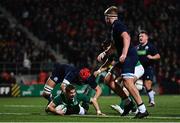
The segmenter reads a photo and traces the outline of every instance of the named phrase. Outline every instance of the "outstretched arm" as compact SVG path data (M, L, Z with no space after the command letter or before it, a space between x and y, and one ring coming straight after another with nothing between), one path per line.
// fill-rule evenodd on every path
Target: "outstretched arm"
M102 62L104 58L105 59L106 58L104 57L112 53L113 52L113 48L112 43L111 45L107 47L107 49L103 51L103 52L98 55L97 60L97 61Z
M108 69L109 65L112 64L112 60L111 62L108 58L103 65L96 71L94 73L95 78L96 77L102 72Z
M95 89L96 92L94 97L93 97L96 101L98 99L102 92L101 88L98 84Z

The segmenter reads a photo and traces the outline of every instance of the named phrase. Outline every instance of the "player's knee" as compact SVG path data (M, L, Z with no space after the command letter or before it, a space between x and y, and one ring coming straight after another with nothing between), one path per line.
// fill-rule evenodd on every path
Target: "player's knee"
M123 78L123 83L126 88L132 87L132 84L134 84L134 79L132 78L133 79L129 78Z

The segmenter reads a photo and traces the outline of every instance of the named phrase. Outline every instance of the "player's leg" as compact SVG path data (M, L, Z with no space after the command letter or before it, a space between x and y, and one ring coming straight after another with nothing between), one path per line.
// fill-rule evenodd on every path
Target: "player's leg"
M154 107L155 106L155 102L154 99L155 93L152 89L152 81L150 80L145 80L145 85L146 89L149 99L149 107Z
M142 77L142 76L144 73L144 69L142 65L141 66L140 62L138 62L135 68L135 74L134 81L135 81L141 77ZM123 99L122 100L121 98L120 103L119 105L111 105L112 108L121 114L123 113L124 109L125 103ZM130 94L129 93L128 91L124 86L123 89L126 94L127 95L130 97L134 104L134 106L132 110L132 112L136 114L137 112L137 108L134 101L133 97L128 95ZM123 86L122 84L121 86Z
M106 77L105 78L105 82L116 94L120 96L123 101L124 105L125 111L128 112L128 113L125 113L123 114L124 111L122 110L121 109L121 108L117 106L113 108L118 108L114 110L116 110L123 116L127 115L129 113L129 111L133 109L134 105L135 105L129 96L127 96L125 92L124 93L123 89L117 81L116 83L112 75L110 74L112 73L108 73Z
M120 85L116 82L115 81L113 75L109 72L108 72L104 80L105 84L107 84L115 93L121 97L126 99L128 97L124 92Z
M56 84L53 80L50 79L52 78L48 78L48 80L47 80L45 85L44 88L42 95L44 98L48 100L49 103L52 99L52 94L51 93Z
M131 52L133 55L130 56L130 55L126 57L126 59L123 64L122 67L122 71L123 83L127 90L129 91L130 95L132 95L134 99L135 100L138 107L139 112L137 113L135 117L137 118L141 118L145 117L149 115L143 102L138 90L135 85L134 82L135 84L135 74L134 76L135 71L135 67L138 61L137 53L136 55L135 52ZM123 113L123 114L130 113L128 112L125 109Z
M123 91L127 94L125 95L129 95L127 96L132 100L133 106L131 110L131 112L135 113L135 115L137 111L137 107L135 102L132 96L130 95L128 90L124 87L123 86ZM121 102L119 106L124 110L125 104L124 105L124 101L125 100L121 99Z
M120 104L119 105L115 104L116 105L111 105L111 108L121 114L123 114L125 106L126 106L126 104L125 99L124 101L121 97L120 102ZM135 104L134 100L132 96L129 96L129 97L131 100L133 104L132 103L133 106L130 112L135 113L133 114L137 114L138 110L137 109L136 102Z
M55 64L54 66L54 70L52 71L52 75L50 76L46 82L46 84L45 84L42 96L48 100L50 102L52 99L52 94L51 93L53 89L57 84L62 82L63 81L59 78L61 78L59 72L60 74L60 70L62 69L60 64Z
M146 69L145 70L145 75L143 76L144 78L144 85L146 89L148 97L149 97L149 104L150 102L149 106L151 107L155 106L155 104L154 97L155 93L152 89L153 77L154 73L152 68L148 68Z

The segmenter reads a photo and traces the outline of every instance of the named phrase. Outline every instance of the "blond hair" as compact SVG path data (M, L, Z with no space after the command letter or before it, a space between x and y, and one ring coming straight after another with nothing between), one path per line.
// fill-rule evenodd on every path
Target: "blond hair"
M108 8L104 11L104 15L107 16L118 16L118 8L116 6L112 6Z

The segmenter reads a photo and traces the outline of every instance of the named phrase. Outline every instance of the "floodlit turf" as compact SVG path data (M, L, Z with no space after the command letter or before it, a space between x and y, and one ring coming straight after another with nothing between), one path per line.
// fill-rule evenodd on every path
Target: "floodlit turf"
M90 108L88 115L82 116L76 116L78 115L70 116L65 116L49 115L44 112L44 108L47 102L45 99L39 97L35 97L13 98L4 98L0 97L0 122L53 122L151 122L149 121L154 122L154 121L159 122L180 122L180 96L174 95L168 95L164 96L156 96L156 103L157 103L156 107L152 108L147 107L150 114L149 118L143 119L132 119L133 115L128 116L126 117L122 117L108 106L111 104L114 104L119 102L119 98L115 96L113 96L101 97L99 101L100 101L101 107L103 113L107 114L107 116L96 116L96 114L92 106ZM143 101L144 99L145 104L147 104L148 100L147 96L143 96Z

